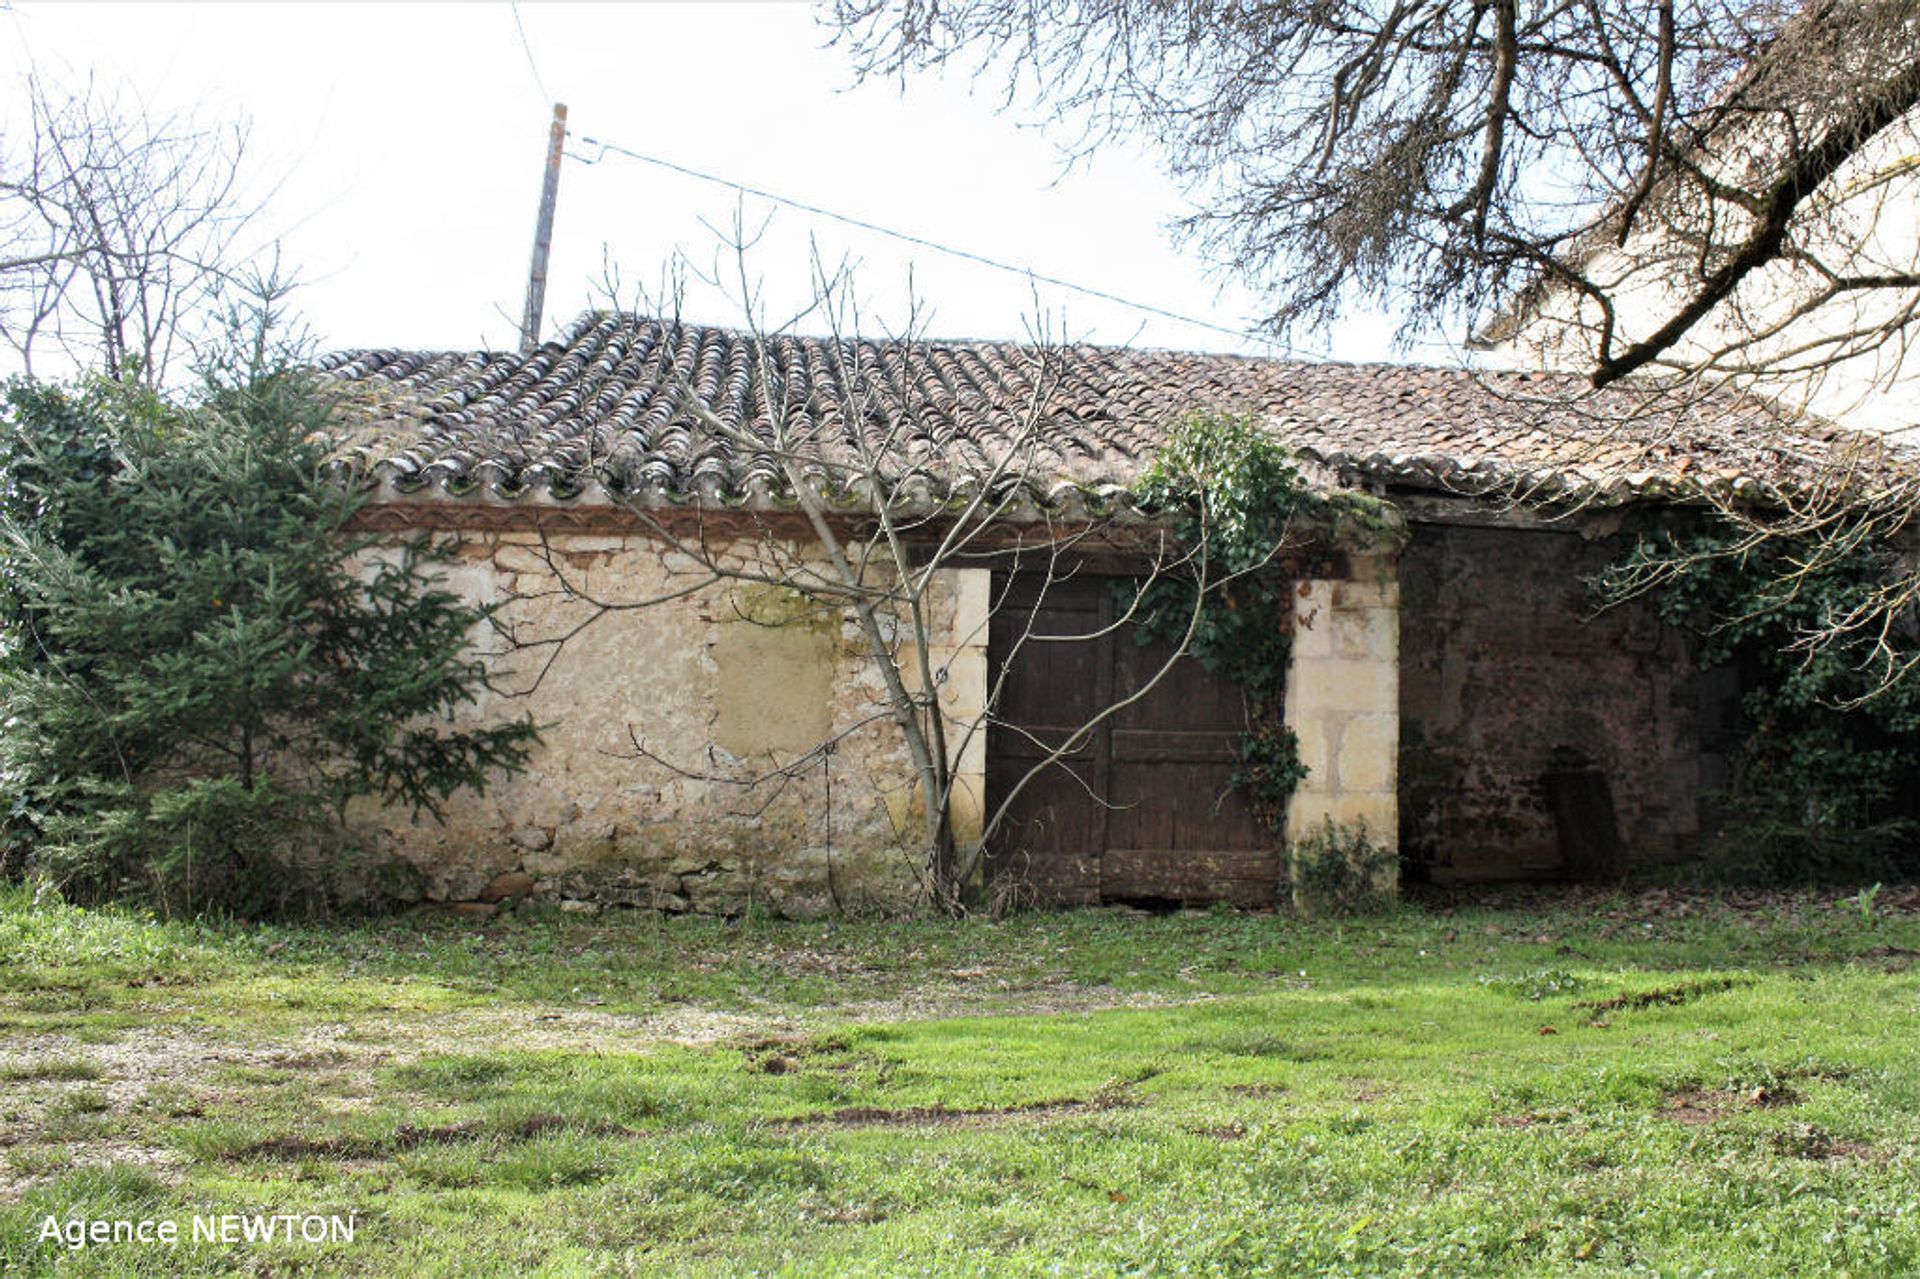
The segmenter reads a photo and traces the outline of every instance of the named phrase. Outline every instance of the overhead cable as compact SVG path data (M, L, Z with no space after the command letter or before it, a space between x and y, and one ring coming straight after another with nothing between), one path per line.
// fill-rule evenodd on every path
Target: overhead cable
M1263 334L1231 327L1051 275L855 217L593 137L581 137L583 143L600 149L592 158L572 151L566 154L583 164L596 164L609 152L779 205L976 264L1154 316L1278 349L1290 355L1309 355Z

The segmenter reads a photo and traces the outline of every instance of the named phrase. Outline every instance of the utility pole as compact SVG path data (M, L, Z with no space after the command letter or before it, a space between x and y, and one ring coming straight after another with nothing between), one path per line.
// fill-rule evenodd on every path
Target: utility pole
M548 155L545 166L525 308L521 329L520 350L525 354L538 346L544 304L544 299L560 168L566 134L567 107L563 104L554 103Z

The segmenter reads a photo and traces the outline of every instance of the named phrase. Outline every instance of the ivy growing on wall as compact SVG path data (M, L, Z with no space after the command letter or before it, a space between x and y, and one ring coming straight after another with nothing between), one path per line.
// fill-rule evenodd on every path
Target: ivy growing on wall
M1157 639L1177 644L1194 627L1187 651L1208 670L1220 672L1243 690L1249 714L1233 784L1249 793L1262 820L1277 833L1281 830L1288 800L1306 772L1294 733L1284 724L1282 700L1290 653L1289 584L1269 571L1311 495L1287 451L1245 417L1194 416L1176 428L1161 455L1135 486L1141 506L1169 517L1173 534L1194 553L1190 571L1118 584L1122 606L1135 606L1136 636L1142 645Z
M1915 778L1920 776L1920 677L1902 668L1920 657L1920 638L1913 634L1835 633L1834 625L1885 585L1895 566L1893 551L1864 538L1840 556L1819 556L1785 538L1744 549L1736 531L1722 527L1684 535L1666 532L1644 539L1602 584L1616 595L1638 583L1657 580L1657 605L1665 621L1693 632L1701 668L1734 668L1741 676L1742 735L1735 751L1716 863L1728 877L1769 882L1888 876L1916 868Z

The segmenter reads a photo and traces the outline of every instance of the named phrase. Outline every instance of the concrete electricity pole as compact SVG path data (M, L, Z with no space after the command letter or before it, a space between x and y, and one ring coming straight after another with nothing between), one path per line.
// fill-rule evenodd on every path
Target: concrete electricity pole
M553 108L549 148L543 179L531 268L521 329L520 349L524 353L534 350L539 342L560 167L566 133L567 106L556 103Z

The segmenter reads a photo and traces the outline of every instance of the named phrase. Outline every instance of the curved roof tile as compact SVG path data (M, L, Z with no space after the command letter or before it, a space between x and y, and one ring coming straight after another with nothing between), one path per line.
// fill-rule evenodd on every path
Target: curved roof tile
M1608 501L1669 500L1704 491L1776 493L1809 486L1833 460L1868 458L1868 475L1892 475L1896 460L1883 443L1816 421L1781 422L1755 399L1723 394L1660 406L1629 385L1596 392L1571 375L1465 371L1406 365L1321 363L1084 345L1040 349L999 342L883 342L778 336L761 345L747 333L620 314L590 313L533 353L350 351L327 356L319 366L356 407L348 465L389 480L395 492L487 493L605 501L612 492L676 502L709 494L745 502L783 487L773 449L775 405L808 465L841 500L857 500L862 453L878 449L890 483L925 485L931 495L975 484L1019 450L1005 471L1044 506L1056 495L1121 492L1135 481L1177 421L1195 412L1253 414L1329 481L1476 495L1525 489ZM751 453L709 430L689 402L689 392L704 410L765 442Z

